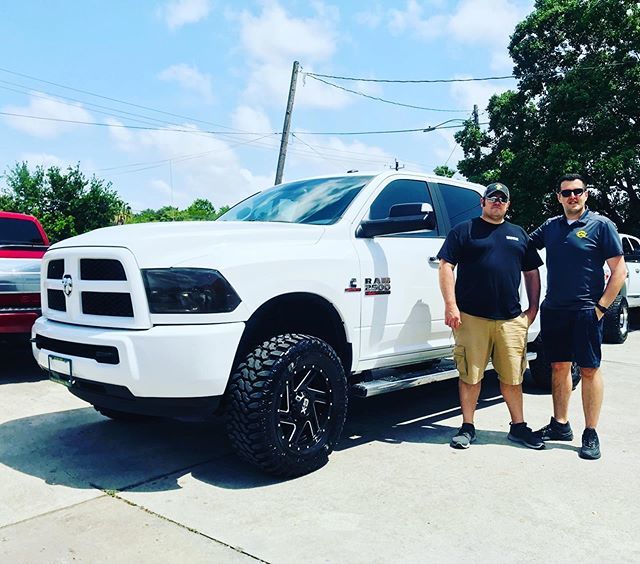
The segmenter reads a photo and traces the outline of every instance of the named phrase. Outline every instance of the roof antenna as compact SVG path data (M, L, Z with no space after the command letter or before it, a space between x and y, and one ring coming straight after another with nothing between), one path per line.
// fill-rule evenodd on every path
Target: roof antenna
M400 166L398 161L397 158L395 160L394 158L395 164L389 167L389 168L393 169L397 171L406 167L404 165Z

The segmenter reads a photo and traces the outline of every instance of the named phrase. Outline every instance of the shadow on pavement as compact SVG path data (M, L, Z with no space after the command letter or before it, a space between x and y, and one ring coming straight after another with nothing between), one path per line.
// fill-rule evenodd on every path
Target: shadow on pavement
M111 421L99 415L91 407L44 414L13 420L0 424L0 463L20 472L40 478L45 482L81 489L97 488L107 490L163 491L179 488L178 479L187 473L204 482L230 489L246 489L266 486L283 481L266 476L238 459L232 452L220 419L202 422L162 419L133 423ZM447 444L460 421L460 413L456 379L364 400L352 400L343 436L336 450L341 451L376 441L394 443L406 442ZM0 374L0 384L43 380L48 376L36 366L27 350L9 350L5 355ZM503 402L496 376L492 371L485 378L478 411ZM480 422L478 444L506 443L506 433L483 430ZM550 444L546 447L576 450L571 445ZM634 330L640 329L639 316L634 316ZM536 393L535 389L525 386L525 393ZM453 417L454 425L441 423ZM508 411L504 406L504 419L508 421Z
M37 364L31 352L31 346L28 340L26 338L18 340L4 340L0 339L0 385L24 382L33 382L48 379L47 375Z

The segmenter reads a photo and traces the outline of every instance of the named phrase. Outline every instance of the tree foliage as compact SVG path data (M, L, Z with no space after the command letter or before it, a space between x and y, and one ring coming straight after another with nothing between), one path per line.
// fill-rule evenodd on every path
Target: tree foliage
M127 222L135 223L154 222L177 221L211 221L216 219L228 210L229 206L224 206L217 211L209 200L201 198L195 200L190 206L182 210L172 206L165 206L156 210L150 209L146 209L132 216Z
M111 188L111 184L93 176L88 180L77 165L64 171L54 165L45 170L43 166L37 166L32 172L25 161L4 172L5 185L0 194L0 209L34 215L41 222L51 241L54 242L101 227L112 225L116 222L117 217L127 206Z
M510 186L514 196L512 219L530 229L546 218L560 212L553 192L556 177L567 172L581 172L589 178L594 187L589 202L590 207L600 211L615 221L621 231L640 234L640 72L640 4L626 0L536 0L533 12L516 27L509 46L518 88L492 97L488 106L489 128L483 132L469 120L456 136L466 156L457 167L468 179L484 183L499 180Z
M433 169L434 174L438 175L439 176L451 178L455 175L456 171L456 170L452 169L446 165L438 165Z

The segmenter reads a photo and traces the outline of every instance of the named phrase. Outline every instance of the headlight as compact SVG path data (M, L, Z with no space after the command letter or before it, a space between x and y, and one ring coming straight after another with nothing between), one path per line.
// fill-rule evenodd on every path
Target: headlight
M142 273L151 313L165 314L180 313L217 313L233 311L241 301L239 297L225 278L216 270L193 268L170 268L168 269L143 269Z

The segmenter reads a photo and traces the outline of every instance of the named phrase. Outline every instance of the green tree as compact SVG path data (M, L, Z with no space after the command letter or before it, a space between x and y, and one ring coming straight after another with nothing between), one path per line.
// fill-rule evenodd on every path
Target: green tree
M53 166L46 170L38 165L32 173L26 162L22 162L7 171L4 176L6 185L3 189L0 198L0 207L6 210L32 214L39 219L52 242L57 241L101 227L112 225L117 221L118 213L127 206L111 187L111 183L93 176L87 179L81 171L79 165L69 167L63 172L59 167Z
M165 206L156 210L152 209L146 209L132 216L129 221L133 223L157 222L176 221L213 221L229 209L229 206L222 206L218 212L208 199L200 198L195 200L192 204L183 210L172 206Z
M440 165L435 167L433 171L436 175L444 177L452 178L455 174L456 170L450 168L446 165Z
M626 0L536 0L533 12L516 27L509 46L518 83L517 89L492 97L488 106L489 128L482 132L469 122L456 136L466 156L457 167L467 178L485 183L499 179L514 189L513 219L527 227L536 226L543 218L560 213L553 191L555 178L564 172L583 172L595 187L588 203L615 221L621 231L640 234L640 112L638 102L640 98L640 5Z

